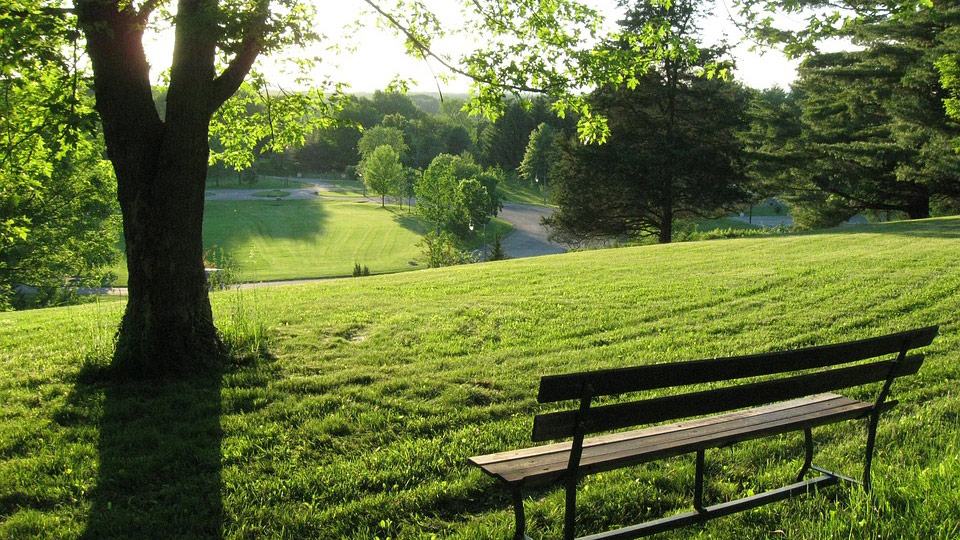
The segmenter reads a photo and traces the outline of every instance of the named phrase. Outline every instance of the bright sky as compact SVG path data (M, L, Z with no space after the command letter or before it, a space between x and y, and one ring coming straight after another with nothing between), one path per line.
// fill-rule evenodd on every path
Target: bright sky
M312 74L317 77L330 76L332 80L349 84L351 92L370 92L383 88L398 76L414 80L410 90L420 92L436 92L438 83L430 68L439 73L443 69L435 62L427 63L404 55L403 41L388 29L378 28L372 15L360 16L366 5L362 0L312 0L317 6L317 32L327 36L326 40L305 51L287 51L288 56L320 57L322 61ZM788 61L779 51L771 50L762 55L749 51L749 44L738 45L734 51L737 62L736 77L749 86L762 89L774 86L788 87L795 77L796 62ZM714 0L714 15L703 23L704 42L713 43L725 35L730 43L737 43L742 35L729 20L728 10L731 0ZM161 35L146 39L147 52L154 69L152 75L155 79L168 65L172 50L172 35ZM608 24L613 26L621 13L614 0L583 0L606 16ZM457 2L437 0L428 3L443 21L457 23ZM293 86L292 79L280 73L281 69L275 59L264 59L262 69L280 86ZM435 49L456 57L470 48L470 43L449 40L437 43ZM439 84L444 93L462 93L468 90L470 82L460 77ZM352 51L329 52L328 47L335 44ZM351 24L359 18L367 24L358 30Z

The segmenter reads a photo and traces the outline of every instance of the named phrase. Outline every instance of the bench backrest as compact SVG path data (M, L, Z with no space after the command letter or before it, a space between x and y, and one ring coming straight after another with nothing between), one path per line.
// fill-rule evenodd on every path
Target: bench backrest
M537 442L721 412L750 407L881 381L887 382L881 393L881 400L893 378L918 372L923 360L924 354L907 355L909 350L929 345L938 333L938 326L932 326L853 342L737 357L657 364L626 368L546 376L541 379L538 401L544 403L576 399L581 401L579 409L542 414L535 417L532 440ZM895 358L714 389L593 407L588 404L595 397L680 386L710 383L831 367L895 354Z

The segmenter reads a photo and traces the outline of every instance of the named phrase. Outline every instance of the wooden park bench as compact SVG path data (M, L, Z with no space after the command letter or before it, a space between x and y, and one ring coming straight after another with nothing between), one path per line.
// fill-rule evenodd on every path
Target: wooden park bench
M805 493L811 488L832 485L842 480L870 488L870 472L879 414L897 404L887 399L893 379L918 372L925 355L907 352L930 344L939 330L934 326L864 340L781 352L548 376L542 377L537 400L542 403L578 400L575 409L536 415L531 439L535 442L571 438L571 441L469 458L470 463L505 483L511 491L515 513L515 540L526 540L522 490L563 482L566 493L564 540L575 539L577 482L586 475L679 455L697 453L692 511L582 538L588 540L632 539L685 526ZM779 489L706 507L703 497L705 450L756 438L800 430L805 434L805 457L795 482ZM868 418L862 482L813 465L812 427L858 418ZM594 406L594 399L626 393L758 377L765 378L704 390ZM860 401L829 392L870 383L882 383L874 401ZM590 434L658 423L652 427L585 438ZM805 480L810 469L820 474Z

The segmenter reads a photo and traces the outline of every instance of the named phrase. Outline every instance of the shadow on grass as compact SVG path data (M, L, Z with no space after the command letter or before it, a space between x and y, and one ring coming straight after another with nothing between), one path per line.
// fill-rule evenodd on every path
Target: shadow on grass
M98 476L84 538L220 538L224 515L221 499L221 374L162 382L138 382L90 381L91 377L82 377L75 390L80 397L93 395L103 400L100 428Z
M806 231L796 234L856 234L860 233L873 234L896 235L921 238L954 239L960 238L960 216L953 216L949 217L911 220L870 224L865 224L842 226L831 229Z
M389 211L394 214L393 220L402 227L419 235L424 235L433 229L425 220L407 209L401 210L397 208L390 208Z
M241 250L248 249L250 240L258 237L266 239L288 239L311 240L324 232L326 222L329 218L329 211L320 200L285 200L280 202L272 200L247 200L243 201L211 201L206 204L204 222L204 246L218 245L230 250Z

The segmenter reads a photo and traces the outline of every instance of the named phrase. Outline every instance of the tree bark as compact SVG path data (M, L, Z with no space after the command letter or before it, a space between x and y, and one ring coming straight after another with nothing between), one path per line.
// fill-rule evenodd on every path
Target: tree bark
M930 217L930 200L928 196L924 197L919 197L911 201L911 204L907 207L906 211L910 219L921 219Z
M179 0L173 62L164 120L159 117L150 87L149 70L141 42L147 15L115 0L78 0L77 9L93 67L96 108L101 117L108 154L117 176L129 275L129 299L118 333L113 365L122 376L142 378L215 369L222 351L209 300L203 261L202 226L207 165L209 121L214 111L237 89L259 51L258 41L249 39L221 76L215 78L216 20L209 15L216 5L209 0Z

